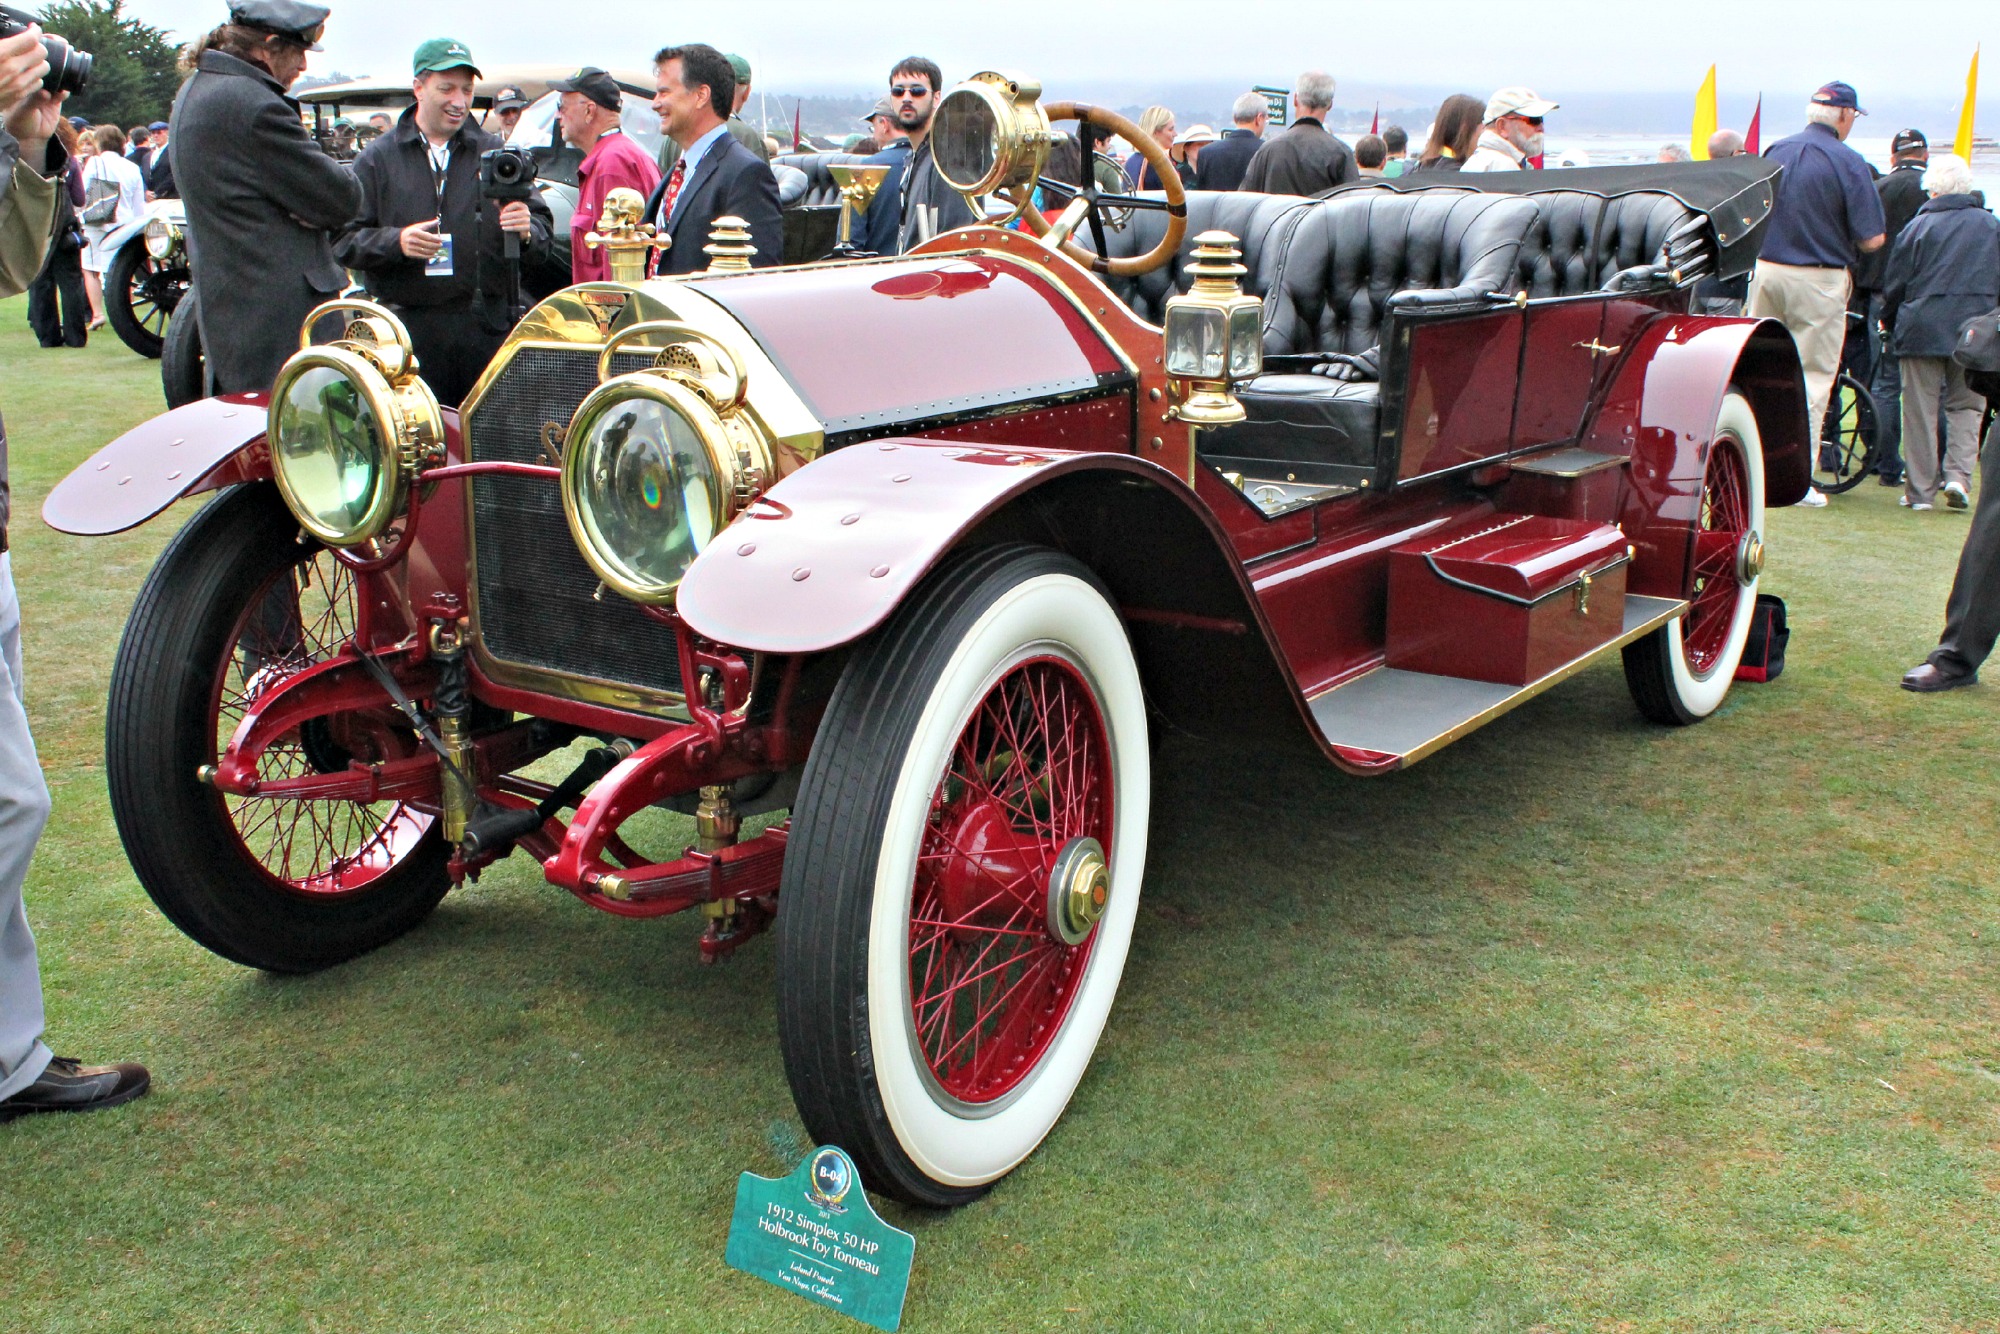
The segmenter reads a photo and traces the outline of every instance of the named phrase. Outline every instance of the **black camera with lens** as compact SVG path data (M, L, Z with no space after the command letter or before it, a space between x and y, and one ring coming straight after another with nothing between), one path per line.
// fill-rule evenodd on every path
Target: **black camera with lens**
M481 156L481 192L486 199L503 202L527 202L534 196L537 177L537 167L534 157L526 150L509 146L486 151Z
M44 33L42 44L49 68L43 82L44 89L52 94L65 92L75 95L81 94L89 78L94 62L93 54L73 47L64 38ZM34 15L0 4L0 38L15 36L38 21Z

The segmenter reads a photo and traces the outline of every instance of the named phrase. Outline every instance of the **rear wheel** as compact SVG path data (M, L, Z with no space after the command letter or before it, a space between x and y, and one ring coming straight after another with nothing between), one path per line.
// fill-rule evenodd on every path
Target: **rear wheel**
M107 771L113 815L138 879L166 916L198 943L235 962L278 972L306 972L354 957L401 935L426 917L448 888L447 852L432 815L395 801L369 804L228 796L197 780L197 767L214 762L245 713L269 688L339 650L351 636L354 614L353 576L320 546L304 543L273 486L255 484L226 491L195 516L168 544L140 593L114 664L106 722ZM410 755L419 743L386 708L309 720L267 751L261 769L268 778L294 777Z
M175 408L208 396L205 362L198 319L196 292L191 288L180 299L166 325L161 356L161 372L164 394L169 407Z
M784 1061L799 1111L814 1140L846 1148L872 1188L921 1205L967 1203L1026 1158L1059 1119L1091 1058L1123 972L1143 873L1151 786L1146 721L1137 668L1119 616L1088 570L1056 552L1018 547L981 551L935 577L848 666L821 725L794 814L779 909L779 1008Z
M1732 390L1724 399L1708 454L1694 538L1688 609L1680 617L1625 648L1624 665L1629 689L1642 714L1654 722L1681 727L1706 717L1719 707L1731 684L1748 637L1763 560L1764 476L1760 437L1754 415L1743 396Z

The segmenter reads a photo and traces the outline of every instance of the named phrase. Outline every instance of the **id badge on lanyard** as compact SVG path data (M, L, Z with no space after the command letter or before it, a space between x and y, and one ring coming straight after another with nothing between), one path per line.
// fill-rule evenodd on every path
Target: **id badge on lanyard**
M437 202L441 249L425 263L425 277L450 277L454 275L453 259L454 239L451 233L444 230L442 221L444 193L450 159L450 149L448 145L441 151L435 147L429 150Z

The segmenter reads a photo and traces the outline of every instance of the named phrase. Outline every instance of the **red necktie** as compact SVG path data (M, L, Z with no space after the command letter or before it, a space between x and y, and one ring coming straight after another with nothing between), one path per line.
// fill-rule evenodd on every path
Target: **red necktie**
M676 201L685 182L687 160L684 156L676 162L669 179L660 214L660 225L663 231L671 219Z

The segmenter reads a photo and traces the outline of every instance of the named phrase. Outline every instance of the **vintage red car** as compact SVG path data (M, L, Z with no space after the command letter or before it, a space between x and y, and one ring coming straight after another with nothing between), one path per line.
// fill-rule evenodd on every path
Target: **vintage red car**
M395 317L365 303L335 304L337 339L303 346L271 391L188 404L110 443L51 494L44 516L65 532L116 532L195 492L219 492L171 539L136 604L115 666L108 721L110 799L134 869L163 912L203 946L257 969L310 971L356 956L416 926L451 887L517 847L589 906L632 917L700 909L710 958L776 922L782 1058L808 1132L849 1150L873 1189L935 1207L974 1199L1050 1132L1090 1062L1124 968L1145 870L1153 731L1305 738L1357 778L1398 770L1614 651L1646 716L1678 725L1712 714L1729 688L1752 618L1766 505L1795 501L1808 485L1804 396L1794 344L1775 324L1689 315L1692 283L1746 266L1771 197L1765 165L1562 173L1295 197L1182 194L1163 160L1164 198L1074 197L1047 235L980 223L903 256L749 272L727 234L707 275L573 287L530 312L462 406L440 408L417 378ZM1152 140L1100 108L1039 104L1035 85L987 74L950 94L933 129L942 170L965 193L1027 199L1058 118ZM628 820L661 804L695 815L695 847L632 847ZM1334 380L1314 368L1379 347L1379 380ZM650 242L628 228L609 238L621 266ZM790 818L745 837L744 818L778 810Z

